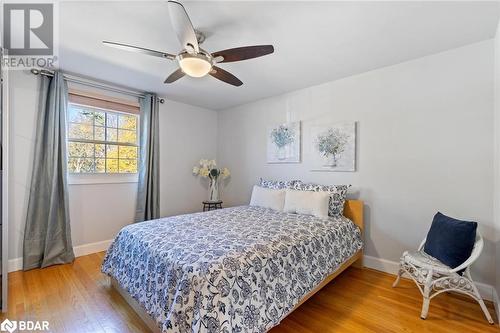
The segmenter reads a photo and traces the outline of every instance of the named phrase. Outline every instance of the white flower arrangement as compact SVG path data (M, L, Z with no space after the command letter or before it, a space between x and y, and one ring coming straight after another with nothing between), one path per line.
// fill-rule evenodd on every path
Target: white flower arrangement
M209 178L217 181L218 178L226 179L230 176L230 172L228 168L217 168L217 164L215 160L200 159L199 165L193 167L192 171L193 175L198 176L198 175L204 178Z
M193 175L198 176L198 175L204 178L210 178L209 195L209 201L215 202L219 200L219 195L218 180L220 176L223 180L230 176L230 172L228 168L217 168L217 164L215 160L201 159L198 165L193 167L192 171Z

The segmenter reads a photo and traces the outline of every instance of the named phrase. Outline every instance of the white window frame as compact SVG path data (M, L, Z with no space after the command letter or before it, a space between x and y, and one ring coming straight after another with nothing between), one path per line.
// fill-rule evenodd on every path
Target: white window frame
M137 163L138 171L135 173L110 173L106 172L102 173L72 173L68 171L67 176L69 185L105 184L128 183L138 183L140 157L138 153L138 159ZM68 120L66 132L67 135L66 140L66 144L72 142L111 145L137 147L140 151L140 114L125 112L102 108L90 105L86 105L81 103L72 102L68 102L68 110L71 105L78 105L83 107L101 111L107 113L132 115L137 117L137 140L135 144L129 143L123 143L111 141L80 139L69 139L69 127L70 123Z

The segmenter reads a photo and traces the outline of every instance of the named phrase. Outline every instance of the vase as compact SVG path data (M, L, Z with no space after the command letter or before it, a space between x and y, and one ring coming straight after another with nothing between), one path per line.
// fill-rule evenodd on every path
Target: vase
M207 201L216 202L214 201L219 201L219 192L218 179L214 178L216 179L210 179L209 190L209 200Z
M286 151L285 147L279 147L277 152L277 156L278 160L285 160L286 158Z
M337 167L337 159L335 155L333 155L331 159L329 159L327 163L324 166L326 167L333 168Z

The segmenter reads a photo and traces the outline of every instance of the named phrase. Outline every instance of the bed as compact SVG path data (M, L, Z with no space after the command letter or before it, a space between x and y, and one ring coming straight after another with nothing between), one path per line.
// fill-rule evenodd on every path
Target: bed
M362 259L363 201L347 199L343 216L322 219L311 216L285 213L262 207L241 206L207 212L176 216L130 225L121 230L107 252L102 267L102 272L110 276L112 284L154 332L265 332L277 325L285 317L353 263L360 265Z

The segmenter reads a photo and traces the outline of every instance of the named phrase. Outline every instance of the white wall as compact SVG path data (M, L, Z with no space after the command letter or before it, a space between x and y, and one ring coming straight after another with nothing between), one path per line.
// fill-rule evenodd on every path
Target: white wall
M404 249L415 249L426 234L434 215L438 210L455 217L478 221L486 242L484 253L472 272L477 280L492 285L495 279L494 261L493 186L493 41L489 40L445 52L320 85L219 112L218 139L218 160L232 170L232 178L225 190L224 200L231 205L248 203L252 185L261 177L275 179L298 179L326 184L354 184L351 196L364 200L366 204L366 255L397 261ZM310 127L315 123L358 121L357 156L357 172L311 172L307 156L309 152L307 141ZM284 122L288 120L302 120L304 158L302 164L266 164L266 127L270 124Z
M495 63L495 71L494 96L495 100L494 123L495 130L494 149L494 202L495 220L497 232L496 245L496 286L497 294L500 295L500 23L499 23L494 41L495 45L494 55Z
M192 166L203 156L216 157L216 134L217 120L215 111L168 101L160 105L161 207L162 216L196 211L201 209L201 202L206 196L206 190L191 173ZM11 134L10 187L9 258L14 259L22 256L22 244L31 175L39 89L37 77L28 72L12 71L10 77L10 124ZM112 239L123 226L133 222L135 211L136 183L118 183L116 184L90 184L69 186L70 211L73 245L77 246Z
M160 107L160 142L161 152L160 156L161 174L161 216L174 215L199 211L202 209L201 202L207 199L208 195L207 183L192 175L192 169L201 158L216 158L217 146L217 112L202 108L171 101L167 101Z

